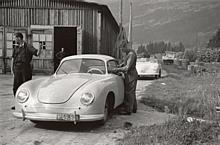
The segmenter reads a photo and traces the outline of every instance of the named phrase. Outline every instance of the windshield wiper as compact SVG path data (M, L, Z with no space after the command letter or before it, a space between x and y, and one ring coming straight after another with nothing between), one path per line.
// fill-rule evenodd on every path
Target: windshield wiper
M62 69L60 70L66 74L67 74L69 73Z

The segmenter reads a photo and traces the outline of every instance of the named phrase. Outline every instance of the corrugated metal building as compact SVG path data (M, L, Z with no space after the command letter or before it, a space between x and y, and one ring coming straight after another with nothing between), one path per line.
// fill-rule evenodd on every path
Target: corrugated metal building
M33 61L34 71L53 72L56 66L53 66L57 60L55 54L60 51L62 47L66 49L64 50L70 55L90 53L106 54L115 56L115 52L114 48L117 36L119 32L119 27L117 23L109 9L106 5L103 5L86 1L68 0L0 0L0 70L4 73L10 71L10 63L13 47L14 39L13 34L16 32L22 32L25 40L36 48L39 48L39 44L43 43L45 46L40 57L34 57Z

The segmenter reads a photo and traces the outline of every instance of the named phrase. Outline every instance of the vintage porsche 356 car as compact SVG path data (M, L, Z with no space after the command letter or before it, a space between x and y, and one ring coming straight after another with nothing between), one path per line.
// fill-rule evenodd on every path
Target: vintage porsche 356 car
M107 121L110 112L118 106L123 103L124 95L124 86L123 77L115 74L109 73L108 70L117 67L117 60L112 57L104 55L93 55L85 54L83 55L77 55L64 58L61 62L55 73L51 76L37 79L29 81L21 85L17 91L15 99L15 111L12 113L15 117L29 120L35 123L39 123L43 121L59 121L70 122L97 121L103 123Z
M161 65L157 59L153 58L139 58L137 61L136 68L138 73L138 77L140 78L149 77L159 78L161 77L161 73L162 69Z

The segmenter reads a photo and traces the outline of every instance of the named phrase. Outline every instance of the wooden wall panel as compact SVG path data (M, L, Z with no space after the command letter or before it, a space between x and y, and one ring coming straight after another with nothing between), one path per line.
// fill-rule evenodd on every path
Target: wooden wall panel
M82 53L97 53L108 54L112 55L115 41L117 36L118 31L113 25L114 18L106 14L106 11L103 11L103 6L89 3L72 1L68 0L64 1L65 0L0 0L0 26L3 26L13 28L23 28L27 29L32 25L39 25L60 26L58 25L67 26L77 26L82 28ZM36 60L35 65L39 67L43 67L47 68L51 65L49 61L43 60Z
M32 62L34 70L34 72L46 72L52 74L53 72L53 59L33 59Z

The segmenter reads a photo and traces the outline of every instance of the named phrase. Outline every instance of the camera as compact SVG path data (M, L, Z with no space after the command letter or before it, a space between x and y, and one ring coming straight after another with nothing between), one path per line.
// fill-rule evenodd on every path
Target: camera
M40 46L41 47L43 48L41 49L46 49L46 42L41 41L39 42Z
M17 46L19 46L18 41L17 43L14 39L12 46L13 44L13 48Z

